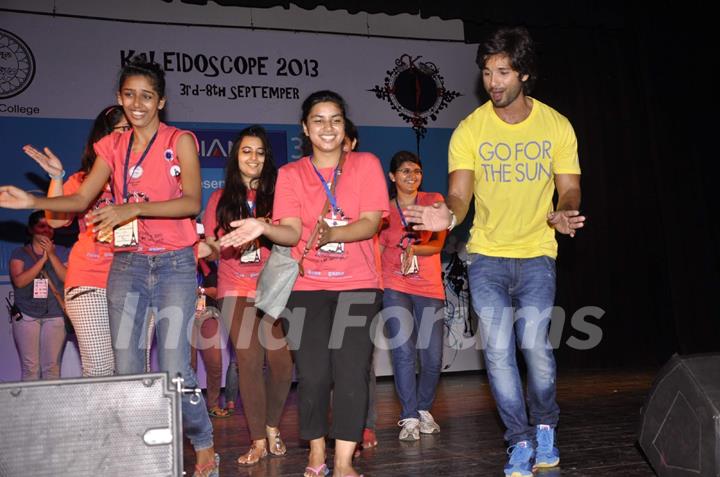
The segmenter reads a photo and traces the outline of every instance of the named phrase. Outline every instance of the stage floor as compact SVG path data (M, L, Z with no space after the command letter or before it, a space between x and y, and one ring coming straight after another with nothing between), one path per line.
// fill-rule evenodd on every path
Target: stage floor
M356 468L367 477L452 476L500 476L507 456L502 440L502 429L484 372L445 374L441 379L432 413L443 430L437 435L422 435L420 441L409 443L399 441L397 424L399 409L391 377L379 378L377 388L378 410L377 434L379 447L365 451L355 460ZM639 412L657 370L642 370L628 371L587 370L560 373L558 380L558 399L561 410L558 442L561 453L561 464L558 468L537 472L537 476L592 476L635 477L655 475L635 444L639 423ZM292 388L280 427L289 454L279 458L268 458L251 467L239 466L235 460L250 447L245 420L241 411L228 418L213 418L216 450L221 456L221 476L264 477L302 475L306 464L307 446L298 441L296 390ZM185 448L186 469L191 476L194 457L186 441Z

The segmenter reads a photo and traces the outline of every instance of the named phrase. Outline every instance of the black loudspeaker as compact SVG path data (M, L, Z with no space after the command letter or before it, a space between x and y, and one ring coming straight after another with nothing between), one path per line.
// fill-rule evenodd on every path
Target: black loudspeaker
M104 377L0 384L0 477L40 476L179 476L183 473L180 393L169 388L167 373Z
M661 370L643 407L639 444L657 474L662 477L720 476L720 354L703 354L705 355L674 356Z

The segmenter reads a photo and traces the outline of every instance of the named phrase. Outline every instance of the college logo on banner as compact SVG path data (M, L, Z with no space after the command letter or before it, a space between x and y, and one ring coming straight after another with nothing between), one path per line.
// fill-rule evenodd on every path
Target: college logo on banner
M388 101L392 109L398 112L400 117L411 125L416 134L418 141L425 136L428 119L435 121L439 112L447 107L450 102L462 94L461 93L445 89L444 80L435 64L431 62L420 62L421 55L413 59L409 54L404 54L395 60L395 68L387 72L383 86L374 86L370 91L375 93L378 98Z
M34 78L36 66L34 57L29 47L21 38L6 30L0 29L0 99L5 99L13 97L23 92L32 82Z

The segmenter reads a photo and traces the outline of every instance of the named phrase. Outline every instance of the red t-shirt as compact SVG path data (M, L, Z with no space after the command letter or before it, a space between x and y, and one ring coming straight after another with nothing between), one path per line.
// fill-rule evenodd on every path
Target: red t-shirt
M192 132L182 130L160 123L156 138L145 159L138 169L136 166L143 151L131 152L128 171L128 195L130 201L139 201L156 202L174 199L182 196L182 186L180 178L181 169L176 150L177 140L184 134L190 134L195 141L197 148L197 140ZM137 252L145 254L157 254L181 249L191 246L197 242L196 226L193 218L159 218L139 217L138 222L138 247ZM125 177L125 159L132 131L119 134L110 134L94 144L97 155L107 162L111 170L111 182L116 202L122 204L123 185Z
M331 290L337 291L381 287L381 271L379 267L379 247L376 235L369 239L344 244L344 251L340 253L318 251L313 247L303 261L305 274L297 279L293 290L304 291ZM300 241L292 250L293 257L300 258L327 197L323 184L317 174L308 156L281 167L278 174L273 211L273 221L292 217L301 218L302 230ZM349 222L357 220L361 212L381 211L384 218L388 215L388 197L384 173L377 157L371 153L348 153L335 193L338 205ZM335 168L325 168L318 171L328 183L332 181Z
M269 255L270 251L262 240L260 242L258 261L254 261L255 255L251 253L246 253L244 261L241 253L233 247L222 248L218 268L218 298L229 296L255 297L257 278ZM208 201L203 217L203 224L206 236L220 238L226 233L220 228L216 237L214 231L217 224L217 207L224 189L214 191ZM256 194L254 190L248 190L248 204L254 203Z
M65 288L84 286L100 288L106 288L107 279L113 255L112 246L106 243L96 241L96 235L86 226L85 215L91 211L113 203L113 198L108 184L104 189L93 204L85 212L77 214L79 232L77 242L73 245L69 257L65 281ZM84 172L77 172L69 177L63 185L63 195L73 195L81 186Z
M445 299L445 292L442 277L442 271L440 253L428 256L417 256L418 264L418 274L401 275L401 248L397 246L406 231L403 225L395 200L391 200L390 205L390 214L380 233L380 243L384 248L382 256L384 287L400 292L432 298ZM417 205L431 205L444 200L441 194L430 192L418 192ZM425 231L416 231L420 244L429 242L433 232Z

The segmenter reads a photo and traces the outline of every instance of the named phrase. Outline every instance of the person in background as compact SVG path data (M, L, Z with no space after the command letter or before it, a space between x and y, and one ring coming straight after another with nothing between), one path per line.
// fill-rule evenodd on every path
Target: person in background
M69 214L46 212L47 222L54 228L69 226L76 217L79 230L77 241L71 249L68 263L64 294L67 314L73 324L79 347L83 377L111 376L114 371L114 358L111 341L106 292L107 280L113 255L112 246L108 241L99 240L86 223L85 216L91 211L113 203L113 198L110 187L106 185L87 210L78 214ZM54 197L75 193L89 173L97 157L93 145L108 134L120 134L131 128L120 105L113 105L103 109L96 117L82 153L80 169L63 182L65 171L61 160L47 147L41 151L29 145L23 148L24 152L38 163L51 178L47 196Z
M46 221L44 211L40 210L32 213L28 218L27 229L30 239L25 245L14 250L11 254L9 268L15 303L22 313L22 320L12 320L12 329L20 360L22 381L60 379L62 353L66 338L66 333L60 294L66 274L67 249L53 243L54 231Z
M236 407L236 403L239 393L239 378L237 365L237 361L234 355L234 352L231 352L230 362L226 370L225 379L225 386L223 394L226 410L230 415L234 414Z
M362 441L358 443L354 455L356 457L360 455L360 451L372 448L378 445L375 429L377 417L376 400L376 377L374 367L374 351L369 370L368 383L368 401L367 414L365 424L363 431ZM348 118L346 118L345 129L344 152L358 151L359 146L359 133L355 124Z
M230 413L220 406L220 393L222 374L222 355L221 336L219 323L220 313L217 303L217 265L213 262L200 257L198 261L198 298L191 342L191 365L197 374L197 352L199 348L206 373L206 404L208 408L208 413L211 417L220 418L230 417Z
M422 163L416 155L407 151L400 151L391 158L388 175L391 182L390 215L380 234L384 278L383 315L391 349L395 387L401 406L399 439L406 441L418 440L421 434L431 434L441 432L430 411L433 403L442 365L444 309L445 294L443 285L440 255L447 231L429 232L413 231L406 219L402 209L412 204L431 205L444 200L439 193L428 193L419 191L423 176ZM419 368L419 379L415 374Z
M218 240L232 229L231 221L253 217L267 222L272 213L277 171L265 128L255 125L242 130L233 144L226 168L225 187L214 192L208 201L203 219L206 235L204 250L219 258L218 295L224 323L229 332L236 356L241 399L252 442L250 449L237 459L240 465L254 465L269 455L282 456L288 451L280 436L279 423L292 380L292 359L284 337L280 321L275 321L254 307L257 278L269 256L271 243L265 240L257 240L245 247L230 247L221 249ZM266 376L263 369L266 359L268 367Z

